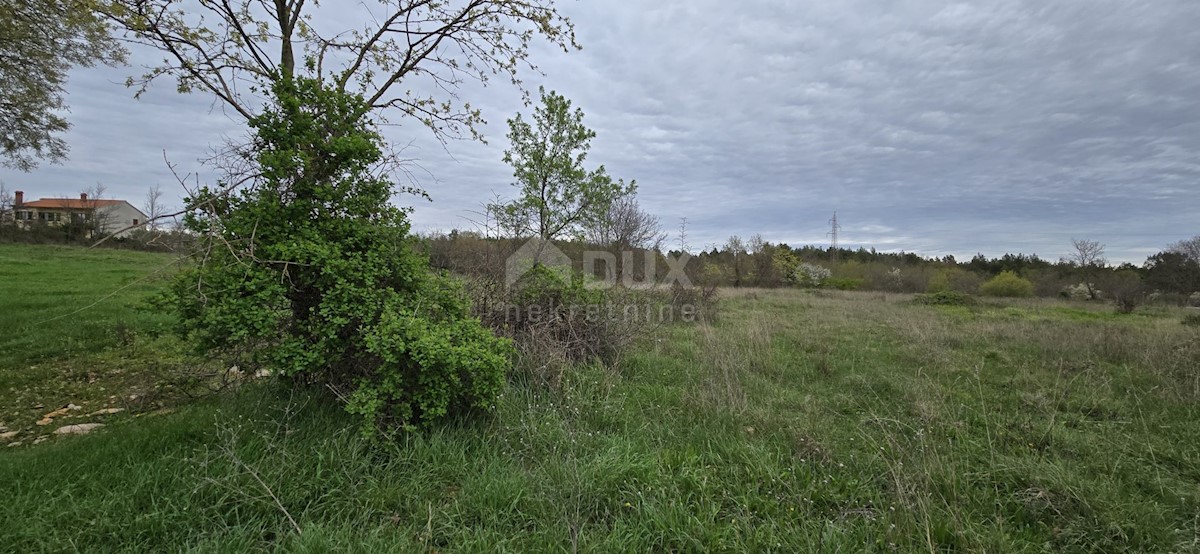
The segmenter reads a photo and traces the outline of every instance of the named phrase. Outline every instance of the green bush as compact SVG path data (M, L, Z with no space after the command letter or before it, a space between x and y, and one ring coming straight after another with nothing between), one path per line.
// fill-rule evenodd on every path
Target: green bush
M274 103L250 122L255 138L245 157L255 163L256 179L234 192L224 186L202 189L187 201L194 209L184 222L197 239L196 265L179 275L167 300L179 314L179 329L198 350L249 371L264 368L295 381L328 390L347 402L346 410L362 416L368 435L381 425L410 425L474 409L491 409L501 390L510 363L511 343L495 336L469 315L469 303L461 287L447 277L429 272L427 260L416 252L405 212L389 203L397 187L374 171L383 160L380 137L365 116L366 102L358 96L323 89L319 81L303 79L276 84Z
M994 277L980 286L980 293L987 296L1000 297L1026 297L1033 296L1034 288L1033 283L1020 277L1015 273L1010 271L1004 271Z
M927 285L926 290L927 293L939 293L951 291L950 275L948 271L944 270L938 270L930 279Z
M927 305L962 306L972 306L978 303L976 298L968 294L952 291L942 291L939 292L915 295L913 299L915 303Z
M1200 313L1192 313L1194 314L1189 314L1184 317L1181 322L1185 325L1194 326L1200 326Z

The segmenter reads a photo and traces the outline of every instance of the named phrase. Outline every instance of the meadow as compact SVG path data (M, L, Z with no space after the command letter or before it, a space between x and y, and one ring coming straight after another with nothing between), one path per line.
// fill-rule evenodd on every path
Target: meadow
M17 433L0 452L0 551L503 551L776 551L780 552L943 551L1200 552L1200 327L1183 325L1184 310L1146 306L1122 316L1106 304L1034 299L986 302L973 306L931 306L912 303L911 296L865 292L725 289L714 320L663 327L614 367L576 366L554 387L514 374L495 414L368 443L360 438L356 421L322 396L263 378L210 394L195 378L209 373L169 332L172 319L149 303L175 261L164 255L58 247L0 245L0 424ZM107 424L84 437L52 434L59 425L86 421ZM72 402L82 408L39 427L43 414ZM125 411L88 417L108 407Z

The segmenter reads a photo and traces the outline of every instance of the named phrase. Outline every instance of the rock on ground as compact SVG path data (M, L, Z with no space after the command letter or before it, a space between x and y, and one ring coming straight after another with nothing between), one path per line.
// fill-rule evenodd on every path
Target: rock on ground
M94 423L83 424L67 425L59 428L54 431L55 434L86 434L96 429L104 426L104 424Z

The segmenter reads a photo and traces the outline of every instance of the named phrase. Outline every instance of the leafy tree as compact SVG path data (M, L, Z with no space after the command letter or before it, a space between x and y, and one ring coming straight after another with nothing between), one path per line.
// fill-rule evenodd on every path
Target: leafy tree
M967 269L979 273L997 273L998 271L993 270L993 266L985 255L981 253L977 253L970 261L965 264Z
M429 273L427 260L416 253L405 212L389 204L396 187L373 170L383 158L382 140L363 112L368 102L361 97L325 88L314 79L281 80L274 85L275 100L249 122L255 134L251 152L259 172L252 183L231 196L221 189L204 188L187 201L199 208L185 216L185 227L199 237L201 263L179 276L169 300L181 315L180 329L201 352L217 352L244 368L267 368L299 382L327 386L347 401L348 411L362 415L368 431L376 424L425 422L466 410L491 408L509 366L510 345L468 316L468 302L451 279Z
M795 273L794 269L800 264L800 259L794 254L790 248L785 245L780 245L773 250L772 257L772 265L781 275L781 279L784 284L795 284Z
M61 136L70 126L63 113L67 108L64 89L68 71L74 66L91 66L97 63L116 64L124 62L125 52L110 36L108 27L94 10L94 4L86 0L14 0L0 3L0 139L0 164L25 171L36 168L39 158L58 163L66 158L68 146Z
M553 91L541 90L541 105L535 109L532 124L524 120L520 114L508 120L510 148L505 151L504 160L514 168L515 186L520 188L519 198L507 203L493 203L487 207L504 228L517 235L533 234L547 241L567 235L578 236L605 217L616 200L633 192L637 182L626 183L609 177L603 165L589 171L584 166L594 132L583 124L583 111L577 108L572 110L570 101Z
M1149 257L1144 265L1146 286L1165 292L1187 294L1196 291L1200 291L1200 263L1177 251L1164 251Z

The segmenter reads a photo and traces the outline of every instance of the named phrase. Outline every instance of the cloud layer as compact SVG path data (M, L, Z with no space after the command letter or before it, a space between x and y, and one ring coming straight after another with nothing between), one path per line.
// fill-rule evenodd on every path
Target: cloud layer
M575 101L598 134L591 158L617 176L638 179L642 204L672 229L686 216L693 247L722 243L727 236L760 233L770 241L824 243L831 213L838 211L843 245L914 251L927 255L1034 252L1053 259L1065 253L1073 236L1107 242L1111 258L1138 262L1170 242L1200 233L1200 27L1200 4L1190 0L1120 1L1100 0L949 2L927 0L818 2L685 0L639 2L561 2L576 23L584 51L567 54L540 47L533 55L546 76L529 75L526 84L556 89ZM202 96L179 97L163 85L136 103L118 83L129 69L79 71L71 83L73 157L66 165L24 174L0 171L0 180L35 195L69 194L100 180L116 195L138 198L155 182L170 185L162 151L188 169L224 134L242 131ZM453 142L444 148L417 125L402 121L386 133L421 161L416 175L435 202L415 202L414 221L423 229L465 227L482 202L510 191L510 172L501 161L506 117L526 109L516 91L499 87L464 89L464 97L485 110L489 143Z

